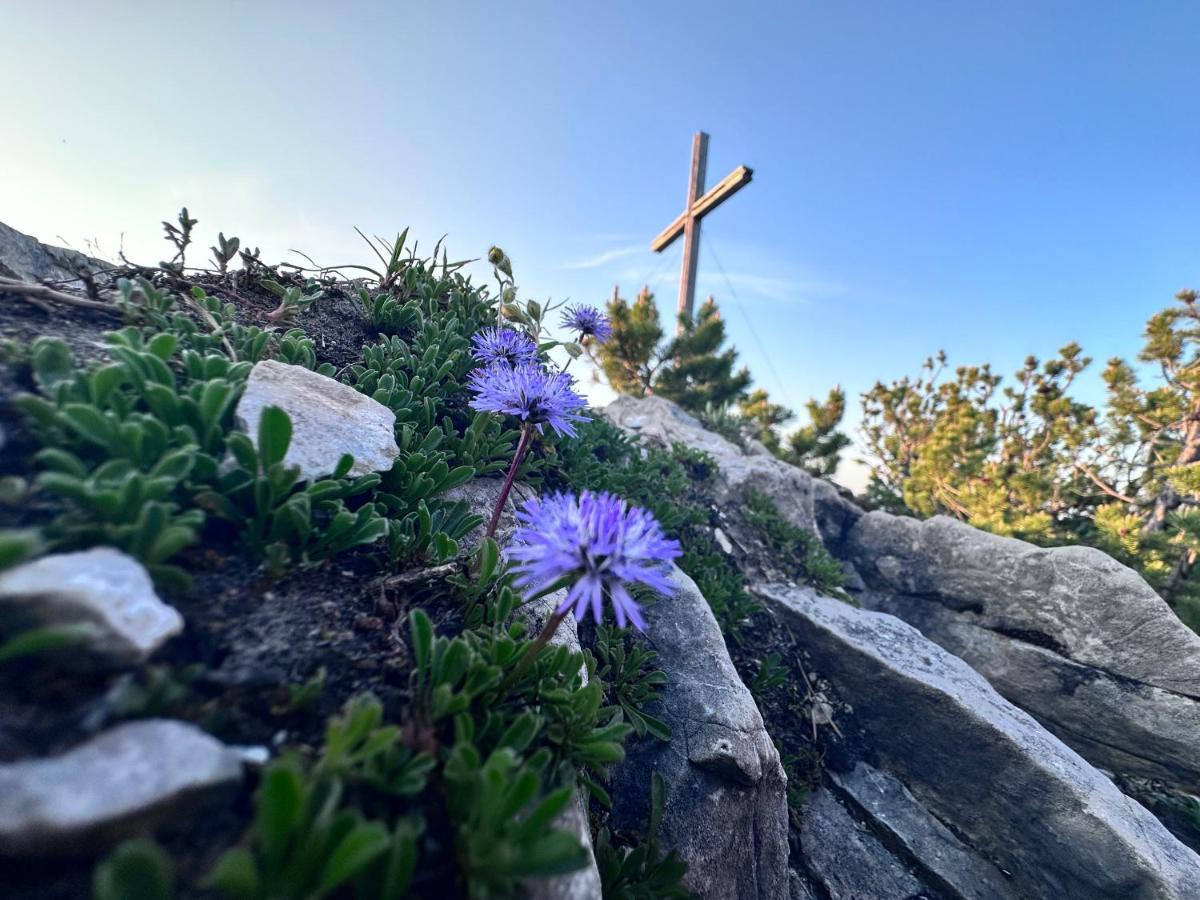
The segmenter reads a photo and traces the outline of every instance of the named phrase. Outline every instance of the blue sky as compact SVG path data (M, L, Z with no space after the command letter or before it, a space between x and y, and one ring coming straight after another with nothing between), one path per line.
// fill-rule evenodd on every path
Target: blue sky
M744 3L141 3L18 3L5 12L5 53L0 58L0 221L47 239L160 258L159 221L187 202L203 234L235 233L277 259L296 246L326 263L364 260L353 226L386 234L408 225L429 245L446 232L454 255L479 257L493 241L509 250L525 295L602 302L617 282L629 296L648 278L669 313L676 293L678 250L656 257L646 245L683 205L691 135L698 127L710 132L709 183L743 162L755 169L755 182L706 220L700 285L723 305L732 339L759 382L794 406L840 382L854 398L876 380L910 372L941 346L955 363L989 361L1005 372L1074 338L1097 360L1135 353L1143 321L1181 287L1200 284L1195 213L1200 206L1200 121L1194 56L1200 9L1195 3L1014 2ZM1101 397L1096 374L1082 385L1089 400Z

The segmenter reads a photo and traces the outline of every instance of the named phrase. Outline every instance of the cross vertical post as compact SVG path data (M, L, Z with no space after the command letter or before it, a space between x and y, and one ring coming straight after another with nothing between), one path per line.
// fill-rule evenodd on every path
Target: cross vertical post
M698 267L701 219L752 180L753 171L744 165L740 166L709 191L704 190L709 135L701 130L693 138L691 167L686 205L684 211L651 242L651 249L659 254L682 235L684 242L678 309L680 316L686 313L689 319L693 313L695 289ZM682 327L677 323L676 334L681 333Z
M698 267L701 221L694 211L694 207L704 191L709 134L699 130L693 137L691 165L684 226L682 270L677 315L691 317L694 309L695 285ZM683 329L677 321L677 334Z

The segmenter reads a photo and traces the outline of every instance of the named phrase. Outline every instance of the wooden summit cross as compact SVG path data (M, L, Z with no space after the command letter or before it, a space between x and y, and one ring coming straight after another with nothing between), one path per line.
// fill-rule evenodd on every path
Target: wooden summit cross
M686 313L690 319L693 312L702 218L751 181L753 173L747 166L741 165L708 192L701 194L704 190L709 134L699 130L693 137L691 169L685 210L651 242L651 249L659 254L682 235L684 240L678 310L680 314ZM681 330L677 324L677 333Z

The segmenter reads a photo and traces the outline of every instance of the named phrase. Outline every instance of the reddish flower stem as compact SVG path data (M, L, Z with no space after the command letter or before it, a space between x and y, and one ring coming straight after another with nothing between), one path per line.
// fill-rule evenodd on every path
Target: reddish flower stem
M485 533L485 537L494 537L505 505L511 492L516 475L531 444L533 427L530 423L524 423L516 450L493 512Z

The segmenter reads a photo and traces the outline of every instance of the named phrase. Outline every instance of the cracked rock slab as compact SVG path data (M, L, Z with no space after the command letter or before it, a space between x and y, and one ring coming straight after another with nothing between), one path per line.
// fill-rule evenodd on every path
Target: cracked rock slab
M663 776L667 789L660 838L688 863L687 886L703 898L785 898L788 894L788 826L785 773L753 698L740 679L727 652L722 635L706 601L691 579L676 567L671 577L679 592L646 606L647 640L659 654L659 666L667 678L658 702L647 709L672 727L672 741L661 742L649 737L629 742L626 760L613 770L614 824L621 829L643 830L648 819L651 776L655 770Z
M191 724L167 720L146 720L118 726L61 755L0 765L0 856L53 856L94 851L193 810L198 802L241 781L241 755Z
M893 614L920 629L924 635L967 662L990 682L1002 696L1034 715L1040 722L1087 759L1110 770L1158 780L1192 793L1200 793L1200 703L1193 698L1110 674L1076 662L1040 646L1000 634L975 624L976 617L969 612L957 613L921 598L866 592L859 597L864 606Z
M899 781L861 762L851 772L831 774L833 783L850 808L867 819L878 834L885 836L887 845L913 863L922 881L935 887L938 893L966 900L1019 900L1008 879L998 868L969 849L947 828L924 808Z
M1140 576L1099 550L1076 546L1043 549L1015 539L989 534L945 516L922 521L876 511L860 516L849 529L844 550L872 590L915 596L970 615L974 624L995 631L1024 637L1076 662L1166 690L1200 699L1200 636L1190 630Z
M801 839L802 855L807 868L820 883L831 900L907 900L924 895L921 882L890 853L868 829L854 819L828 789L820 789L805 806L802 814Z
M853 724L863 732L880 767L903 782L920 804L976 851L1012 875L1012 887L1021 897L1089 900L1099 897L1187 899L1200 896L1200 858L1177 840L1147 810L1119 792L1111 782L1028 715L1005 700L972 668L891 615L865 610L789 585L758 585L753 591L790 626L813 660L814 667L853 709Z
M284 460L285 465L299 467L301 480L314 480L332 473L343 455L349 453L355 458L349 475L357 476L390 470L400 453L394 437L395 415L389 408L349 386L300 366L286 364L273 360L262 360L253 367L235 412L238 427L245 430L257 448L258 425L263 409L275 405L287 412L292 424L292 439Z
M158 597L148 573L138 561L115 548L99 547L87 551L48 555L0 574L0 620L12 619L18 628L31 623L43 624L92 623L97 630L83 645L92 661L115 666L140 665L163 644L182 631L185 623L179 612Z

